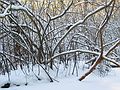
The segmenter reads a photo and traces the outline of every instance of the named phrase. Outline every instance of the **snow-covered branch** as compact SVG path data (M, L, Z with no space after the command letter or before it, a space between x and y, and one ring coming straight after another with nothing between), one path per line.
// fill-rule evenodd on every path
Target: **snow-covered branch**
M71 26L67 32L63 35L59 41L58 41L53 50L53 55L58 46L67 35L77 26L84 23L89 17L104 9L108 7L110 5L111 5L114 0L111 0L109 3L104 6L101 6L95 10L87 14L83 20L80 20Z
M11 14L10 13L10 12L7 11L11 8L10 7L9 5L1 15L0 13L0 18L3 18Z
M116 39L118 40L113 40L113 41L103 45L103 47L105 47L109 45L113 45L111 44L115 43L120 40L120 39Z
M66 13L69 9L73 3L73 0L72 1L68 7L60 14L50 18L52 19L50 20L54 20L61 17L65 14L66 14Z
M119 67L120 67L120 63L117 62L113 59L111 59L105 56L103 56L103 58L112 63L118 66Z
M15 11L13 10L17 11L20 10L24 11L29 15L31 15L28 10L24 7L19 5L9 5L4 11L4 13L0 14L0 18L3 18L11 14L12 13L8 11Z
M105 55L107 56L110 52L112 52L119 44L120 46L120 40L118 41L109 49Z
M84 53L88 53L98 55L100 55L100 53L98 52L88 50L76 49L77 50L72 50L60 53L57 54L50 58L47 63L49 63L49 62L57 57L59 57L59 56L68 54L73 53L79 52Z

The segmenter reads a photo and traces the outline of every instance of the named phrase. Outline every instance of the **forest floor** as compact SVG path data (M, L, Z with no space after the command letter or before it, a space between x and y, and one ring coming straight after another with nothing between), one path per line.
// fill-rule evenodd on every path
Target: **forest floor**
M11 77L10 75L11 80L11 84L9 88L5 89L1 88L0 89L1 90L120 90L120 68L117 68L112 70L111 71L108 76L102 77L99 76L94 73L87 77L85 80L81 81L78 80L80 76L78 77L74 75L70 75L58 77L54 78L58 81L55 81L51 83L48 78L44 78L46 77L45 75L42 77L40 77L45 79L40 80L40 81L32 75L25 76L25 75L20 73L23 71L16 70L18 71L11 72ZM7 76L3 75L1 75L0 78L0 87L3 85L8 82ZM28 85L25 85L25 82L28 82ZM20 85L21 86L16 86L16 85ZM82 72L81 76L83 74Z

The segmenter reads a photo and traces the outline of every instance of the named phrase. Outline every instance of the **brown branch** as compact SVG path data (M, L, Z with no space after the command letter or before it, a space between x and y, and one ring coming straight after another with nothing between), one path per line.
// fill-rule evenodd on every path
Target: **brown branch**
M90 71L88 71L81 77L80 77L79 81L82 81L84 79L95 70L96 66L102 62L104 60L103 55L103 37L102 39L103 32L102 31L104 27L108 22L108 21L110 18L111 14L112 14L115 2L116 1L112 0L112 1L111 5L113 2L113 8L111 10L109 15L108 16L108 12L105 18L101 24L99 28L100 44L101 44L100 47L101 45L101 49L100 56L96 59L96 63L95 61L94 63L89 70ZM113 48L109 50L110 51L114 49L114 45ZM116 45L115 44L115 46L116 46ZM110 52L108 52L108 53L109 53ZM106 53L106 55L107 55L107 54Z
M100 56L96 59L96 61L91 67L88 71L89 72L87 72L81 77L80 77L79 81L81 81L87 77L85 76L87 76L93 72L96 68L97 65L100 64L103 59L102 55L98 55Z
M63 35L59 41L58 41L53 50L53 54L52 52L53 55L55 51L64 38L77 26L84 23L89 17L104 9L110 6L114 0L111 0L107 5L103 6L102 6L91 12L87 14L83 20L80 20L71 26L67 32Z

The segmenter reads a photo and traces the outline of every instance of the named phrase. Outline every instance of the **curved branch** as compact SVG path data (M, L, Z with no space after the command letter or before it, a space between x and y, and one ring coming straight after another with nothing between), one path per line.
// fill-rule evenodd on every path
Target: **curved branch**
M68 7L60 14L50 18L52 19L50 20L54 20L61 17L65 14L66 14L66 13L70 8L73 3L73 0L72 1Z
M59 57L59 56L68 54L78 52L84 53L88 53L98 55L100 55L100 53L93 51L88 50L76 49L77 50L72 50L60 53L55 55L48 60L47 63L49 63L54 59L57 57Z
M83 20L80 20L71 26L67 32L62 36L64 37L61 37L61 38L57 43L53 50L53 54L52 52L53 55L58 46L67 35L77 26L84 23L89 17L104 9L108 7L110 6L108 5L111 5L114 0L111 0L109 3L104 6L101 6L95 10L87 14Z

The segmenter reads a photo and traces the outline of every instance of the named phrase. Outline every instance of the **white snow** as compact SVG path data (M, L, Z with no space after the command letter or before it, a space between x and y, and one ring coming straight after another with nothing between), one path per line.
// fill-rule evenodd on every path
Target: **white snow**
M28 10L24 7L19 5L20 6L16 5L9 5L5 10L4 12L0 14L0 18L4 18L4 17L9 15L12 14L7 12L11 9L12 10L17 10L15 11L22 10L27 13L27 14L31 16L31 15Z
M20 86L11 85L11 87L7 89L4 89L0 88L0 90L120 90L120 76L119 78L120 72L120 68L116 68L118 69L113 69L109 74L109 75L105 77L101 77L97 75L94 73L89 76L84 80L82 81L78 81L78 80L80 76L78 77L70 75L71 76L54 77L55 79L59 81L60 82L55 81L52 83L51 84L47 78L45 80L46 75L40 77L43 78L45 78L40 81L38 81L35 77L34 79L33 75L28 75L27 80L29 82L27 86L24 85L26 80L24 75L21 70L16 70L16 71L11 73L11 82L15 84L20 84ZM0 76L0 86L1 86L7 82L7 78L6 77L8 76L2 76L4 75ZM83 74L83 73L84 72L80 73Z

